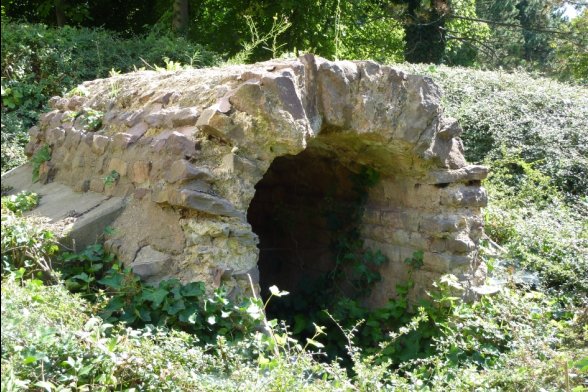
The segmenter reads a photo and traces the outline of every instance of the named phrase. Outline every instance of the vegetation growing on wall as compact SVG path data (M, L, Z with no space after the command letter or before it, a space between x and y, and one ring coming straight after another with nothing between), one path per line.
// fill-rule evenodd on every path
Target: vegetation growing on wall
M108 76L111 70L126 72L141 68L164 66L164 58L196 67L216 64L218 59L217 55L185 40L176 38L163 31L155 31L143 37L123 38L106 30L68 27L58 29L36 24L16 23L3 18L1 36L2 54L1 58L2 78L2 172L24 162L22 148L28 138L26 131L37 121L39 112L45 110L48 100L51 96L64 94L84 81ZM88 125L91 129L97 125L91 113L86 113Z

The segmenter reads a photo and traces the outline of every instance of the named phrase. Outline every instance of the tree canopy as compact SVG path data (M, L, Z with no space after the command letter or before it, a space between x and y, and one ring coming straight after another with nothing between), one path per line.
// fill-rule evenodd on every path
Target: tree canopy
M248 61L262 60L284 53L312 52L328 58L369 59L385 62L431 63L470 66L492 69L499 68L513 69L521 67L560 78L586 83L588 72L588 52L586 39L587 3L583 1L556 0L263 0L155 0L147 2L139 0L118 1L112 0L3 0L2 14L14 19L60 26L100 27L127 36L145 34L155 29L172 31L229 59L242 51L245 45L255 40L255 34L262 35L276 27L276 21L288 27L271 37L272 44L259 42L248 54ZM577 16L571 20L564 15L564 10L575 9Z

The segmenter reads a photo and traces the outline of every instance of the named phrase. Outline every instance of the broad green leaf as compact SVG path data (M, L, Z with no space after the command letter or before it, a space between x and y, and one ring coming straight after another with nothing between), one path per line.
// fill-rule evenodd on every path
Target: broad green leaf
M308 343L309 344L318 348L324 348L324 345L321 343L315 340L308 338L306 339Z
M152 302L154 308L158 308L168 295L168 291L164 289L160 288L150 288L144 290L142 296L143 300Z

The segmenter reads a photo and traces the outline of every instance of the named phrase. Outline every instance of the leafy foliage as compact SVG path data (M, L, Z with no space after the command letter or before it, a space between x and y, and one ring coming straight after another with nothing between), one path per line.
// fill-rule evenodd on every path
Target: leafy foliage
M203 283L195 282L184 284L175 279L164 280L155 285L151 285L141 282L140 278L117 262L112 255L105 252L102 245L95 244L78 253L63 253L60 266L66 286L71 290L80 293L85 297L97 302L100 316L105 320L112 323L123 322L127 325L140 328L149 325L180 329L197 335L206 343L216 341L216 336L225 336L235 340L242 337L256 326L258 315L250 313L250 307L256 304L250 300L245 300L240 304L233 303L222 290L217 290L211 295L206 293Z
M33 182L37 182L39 179L41 165L51 159L51 149L49 145L45 144L35 152L35 153L31 158L32 174L32 178Z
M8 196L3 196L1 201L2 209L6 209L16 214L21 214L21 213L29 211L33 209L38 205L40 198L36 193L25 191L20 192L20 193Z
M585 89L543 78L535 78L523 72L508 73L481 71L456 67L433 67L404 65L408 71L431 76L441 87L444 93L443 105L447 114L458 119L464 131L462 136L465 146L467 159L471 162L500 159L508 153L518 155L528 163L535 162L536 169L550 177L555 185L562 191L579 197L585 194L588 187L588 132L588 111L583 109L588 106L588 94Z
M195 67L215 64L219 61L216 55L195 44L161 31L153 31L145 36L124 39L106 30L68 27L57 29L38 24L15 23L3 17L1 37L2 97L2 171L9 169L25 159L19 150L27 140L25 131L37 121L38 112L45 109L49 97L64 94L83 81L107 76L112 69L125 72L145 66L145 64L164 65L164 57L170 61L187 63ZM89 130L97 129L100 124L100 113L86 113L87 126Z
M33 218L24 218L19 216L8 209L3 208L1 222L1 240L2 272L19 271L20 276L35 276L40 273L52 276L51 257L57 252L58 248L55 238L52 232L43 227L43 223Z
M485 185L494 201L485 211L486 231L490 238L505 247L506 253L500 255L495 262L503 267L510 266L538 272L542 278L542 282L549 287L563 289L580 294L588 295L588 211L582 209L581 204L566 205L564 196L552 185L551 179L521 159L511 156L493 163L493 171Z
M430 390L498 390L524 388L531 382L534 388L563 389L581 385L585 372L582 366L588 334L580 309L571 298L506 287L499 293L472 303L463 302L457 297L460 287L452 276L441 279L429 302L421 306L412 318L401 297L384 308L374 311L363 309L353 301L341 305L330 324L312 326L313 331L303 340L296 339L287 324L264 318L263 312L268 303L251 301L245 310L251 319L263 322L265 334L249 328L238 333L215 328L211 321L222 324L223 311L228 311L224 297L215 296L204 303L207 309L197 308L201 320L209 324L206 328L191 326L193 334L166 329L170 327L186 328L173 317L174 308L181 313L204 292L199 284L181 285L174 281L165 281L156 286L142 286L131 273L120 269L98 244L79 254L64 254L62 265L68 286L96 302L92 306L78 295L69 294L62 285L46 286L40 279L24 280L23 269L5 273L2 284L2 388L39 388L54 389L61 386L84 389L154 388L164 390L215 390L252 388L262 384L278 390L389 389L409 389L411 385ZM126 318L137 328L107 324L91 314L97 310L105 310L117 298L125 298L125 307L112 313L114 322ZM326 360L331 341L345 339L348 374L341 366L341 360ZM269 302L286 298L289 294L272 286ZM242 328L243 316L230 320L231 328ZM416 268L421 262L417 253L408 263ZM158 328L148 326L161 316ZM153 317L150 324L140 319L146 315ZM564 351L567 343L576 348ZM177 303L184 298L184 309Z

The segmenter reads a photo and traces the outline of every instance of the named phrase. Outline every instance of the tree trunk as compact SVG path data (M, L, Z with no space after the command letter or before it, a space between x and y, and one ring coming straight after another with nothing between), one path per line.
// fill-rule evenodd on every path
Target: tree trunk
M438 0L433 2L429 9L422 9L420 0L409 0L407 12L409 20L405 26L405 60L411 63L432 63L437 64L441 63L445 50L446 43L444 26L447 9L447 1Z
M174 0L173 5L173 31L184 36L187 32L189 20L189 0Z
M64 0L54 0L54 4L56 17L56 22L58 27L63 27L65 24L65 7Z

